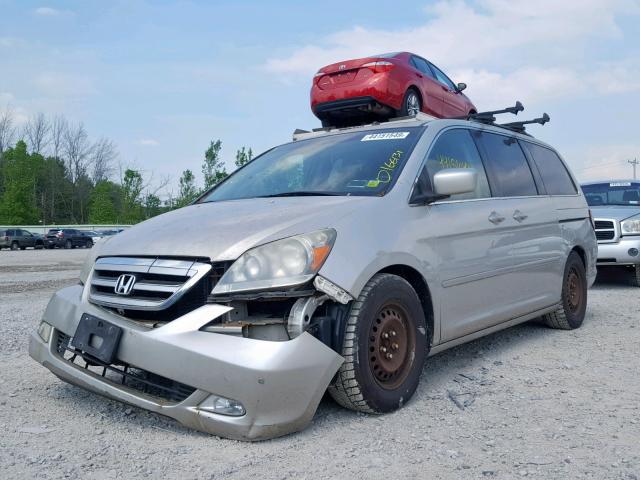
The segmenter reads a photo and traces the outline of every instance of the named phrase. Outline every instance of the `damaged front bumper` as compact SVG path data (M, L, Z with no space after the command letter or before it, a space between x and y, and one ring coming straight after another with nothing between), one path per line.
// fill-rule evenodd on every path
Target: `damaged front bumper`
M158 328L150 329L89 303L84 296L83 287L79 285L63 289L55 294L46 308L43 321L52 326L46 342L38 332L31 335L29 355L64 380L108 397L174 418L186 426L220 436L241 440L258 440L272 438L301 430L309 423L331 379L344 360L341 356L308 333L287 341L267 341L201 331L203 325L230 310L224 305L205 305ZM116 362L183 385L188 388L186 398L175 401L122 384L74 362L65 358L60 349L60 339L73 336L84 313L103 319L122 329ZM209 400L212 395L234 400L242 405L245 413L240 416L229 416L209 411Z

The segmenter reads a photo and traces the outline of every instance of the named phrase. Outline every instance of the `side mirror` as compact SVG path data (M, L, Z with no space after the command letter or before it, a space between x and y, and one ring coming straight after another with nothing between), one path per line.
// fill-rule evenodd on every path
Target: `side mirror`
M467 88L467 84L462 82L461 82L457 84L457 91L460 92L461 92Z
M476 170L472 168L466 169L445 169L438 172L433 176L433 181L435 193L439 196L447 196L472 192L476 189L478 175Z

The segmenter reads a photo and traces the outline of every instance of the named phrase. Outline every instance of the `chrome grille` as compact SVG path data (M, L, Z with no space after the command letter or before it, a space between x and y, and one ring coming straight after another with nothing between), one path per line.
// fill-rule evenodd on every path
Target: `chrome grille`
M159 258L122 257L103 257L96 261L90 282L89 300L95 304L112 308L153 311L163 310L173 305L192 287L208 274L212 267L211 264L192 260L182 260ZM135 279L131 291L125 294L115 292L118 278L122 275L133 275Z
M616 220L608 219L594 219L596 237L599 243L614 243L618 240L619 234Z

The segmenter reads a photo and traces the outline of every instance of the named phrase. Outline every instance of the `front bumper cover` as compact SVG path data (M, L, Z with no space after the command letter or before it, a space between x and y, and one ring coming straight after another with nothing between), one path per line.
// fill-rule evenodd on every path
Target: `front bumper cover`
M631 256L628 251L632 249L640 250L640 236L625 236L615 243L598 243L598 259L597 264L602 266L607 265L636 265L640 264L640 254Z
M45 343L37 333L31 334L29 355L64 380L105 396L171 417L192 428L220 436L241 440L262 440L288 434L305 428L312 418L321 398L333 376L343 361L342 357L306 332L291 341L277 342L258 340L200 331L202 324L197 315L188 314L156 329L149 329L87 302L81 285L61 289L53 296L46 309L43 320L54 327L49 343ZM117 356L120 361L196 388L194 392L180 403L172 403L111 382L62 358L55 348L57 331L72 337L83 313L88 313L120 326L123 330ZM239 418L203 411L198 407L211 393L242 402L247 413ZM200 313L208 315L210 321L229 309L221 305L205 305Z

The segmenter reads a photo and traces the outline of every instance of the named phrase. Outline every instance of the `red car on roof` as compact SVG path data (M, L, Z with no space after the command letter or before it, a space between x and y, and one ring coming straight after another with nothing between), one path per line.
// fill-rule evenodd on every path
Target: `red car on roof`
M476 112L476 107L462 92L467 86L463 83L454 84L445 73L429 61L417 55L407 52L398 52L339 62L321 68L314 76L311 91L311 109L322 122L323 126L346 126L362 120L383 117L413 115L420 111L441 118L462 116Z

